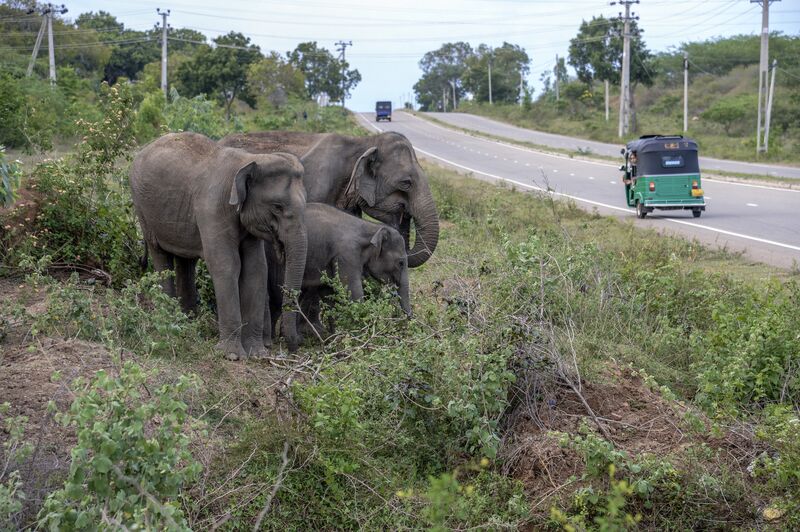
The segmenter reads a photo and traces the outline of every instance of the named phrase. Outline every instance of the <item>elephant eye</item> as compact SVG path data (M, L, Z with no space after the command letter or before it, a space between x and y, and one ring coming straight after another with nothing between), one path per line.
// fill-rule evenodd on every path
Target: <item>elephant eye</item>
M406 177L408 178L402 178L398 183L398 188L402 190L406 190L410 189L413 183L411 179L412 178Z
M284 208L282 204L278 203L273 203L272 206L273 209L279 212L282 212Z

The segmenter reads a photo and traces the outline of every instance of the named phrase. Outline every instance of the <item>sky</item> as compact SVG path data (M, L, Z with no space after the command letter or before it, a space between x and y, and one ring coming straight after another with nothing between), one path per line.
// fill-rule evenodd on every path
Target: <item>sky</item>
M284 54L301 42L312 40L336 55L336 41L353 41L346 51L347 61L362 74L362 81L352 92L346 106L356 111L372 111L377 100L392 100L396 106L413 98L413 86L422 73L417 64L425 52L437 49L445 42L466 41L474 47L481 43L499 47L505 41L522 46L531 58L531 72L526 80L538 93L541 73L554 67L556 55L566 57L570 39L576 35L581 22L600 15L607 17L617 16L625 8L600 0L337 0L228 0L221 2L214 0L59 0L70 10L64 17L73 19L83 12L105 10L116 16L128 28L145 31L161 20L155 9L170 9L169 24L174 27L187 27L203 33L210 39L233 30L245 34L266 53L272 49ZM742 34L760 34L761 6L748 0L643 0L631 6L650 51L666 51L685 42ZM800 0L773 1L770 7L770 30L792 35L800 35ZM696 66L703 67L701 58L695 58Z

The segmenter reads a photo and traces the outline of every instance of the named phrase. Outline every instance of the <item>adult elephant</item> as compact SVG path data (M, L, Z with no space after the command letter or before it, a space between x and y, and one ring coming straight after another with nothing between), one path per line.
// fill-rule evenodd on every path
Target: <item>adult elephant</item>
M300 157L305 170L303 178L307 193L307 201L329 204L358 215L364 212L401 232L408 248L408 266L413 268L425 263L435 250L439 235L439 221L435 203L431 194L427 178L418 162L411 144L405 136L392 132L363 137L356 137L333 134L269 131L264 132L228 135L219 141L220 145L240 148L253 153L289 152ZM414 223L415 236L413 247L409 246L412 219Z
M297 157L287 153L253 154L238 149L220 146L205 136L193 133L167 134L148 145L134 158L130 178L134 205L154 267L158 271L175 268L175 282L168 280L163 288L174 297L176 290L184 309L190 309L196 302L195 267L198 258L204 258L213 282L217 302L220 340L218 346L229 359L263 355L271 340L270 319L265 313L267 292L267 267L263 239L275 242L286 262L285 287L295 290L301 289L307 250L307 238L304 219L305 192L302 180L303 169ZM289 313L284 321L284 334L291 350L297 348L296 313Z

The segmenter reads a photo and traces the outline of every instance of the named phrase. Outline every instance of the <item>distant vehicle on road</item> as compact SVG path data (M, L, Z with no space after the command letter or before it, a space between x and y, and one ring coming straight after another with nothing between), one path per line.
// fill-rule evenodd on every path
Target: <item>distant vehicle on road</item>
M376 104L376 122L383 120L391 121L392 105L391 101L377 101Z
M696 142L682 136L646 135L628 143L620 152L625 158L625 163L619 169L624 172L623 179L628 207L635 207L638 218L644 218L656 209L671 210L690 210L695 218L700 217L706 206L702 188L698 159L698 148Z

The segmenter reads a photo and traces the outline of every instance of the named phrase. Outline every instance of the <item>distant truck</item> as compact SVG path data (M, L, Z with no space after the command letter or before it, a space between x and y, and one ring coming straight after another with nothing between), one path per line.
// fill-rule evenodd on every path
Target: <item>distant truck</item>
M376 104L376 123L384 119L391 122L392 106L391 101L377 101Z

